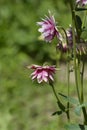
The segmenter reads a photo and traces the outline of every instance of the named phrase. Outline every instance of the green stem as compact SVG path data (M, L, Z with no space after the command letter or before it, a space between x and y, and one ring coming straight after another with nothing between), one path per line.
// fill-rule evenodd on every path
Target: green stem
M77 68L76 57L76 47L75 34L75 29L74 31L75 27L75 24L73 16L74 16L74 12L72 12L72 26L73 38L74 52L74 62L75 76L75 80L77 92L79 101L80 101L80 95L79 91L78 80L77 76L78 76L77 72Z
M72 26L73 40L73 47L74 51L73 49L74 55L74 62L75 76L75 80L77 93L79 101L80 101L80 96L78 84L77 71L76 57L76 46L75 33L75 24L76 26L75 22L76 18L75 20L75 11L73 5L73 0L69 0L71 9L72 17ZM76 30L78 30L77 27Z
M70 76L69 63L69 49L68 47L67 56L68 61L67 66L67 72L68 76L67 80L68 84L67 83L68 89L68 98L70 94L70 89L69 91L70 85ZM70 104L68 100L67 104L67 108L68 112L67 110L68 121L70 122L70 113L69 108ZM68 39L67 34L64 28L62 27L60 28L64 31L66 38L67 48L69 44L68 42Z
M76 19L75 10L75 5L73 3L75 2L73 0L69 0L70 4L71 12L72 12L72 16L74 23L74 24L76 28L77 38L78 36L77 40L78 38L78 42L80 42L80 35L81 35L78 28L78 24Z
M77 92L78 98L81 105L81 100L79 90L78 77L78 73L80 70L79 71L77 66L76 59L76 45L75 34L75 30L74 29L76 28L77 33L79 41L80 41L80 36L78 32L78 29L76 25L75 11L73 4L73 0L69 0L72 14L72 28L73 36L73 40L74 52L73 50L74 54L74 62L75 76L75 80ZM82 110L84 118L84 124L87 124L87 116L85 107L82 107ZM77 72L77 70L78 70L78 71ZM83 83L83 80L82 81ZM82 91L82 93L83 93L83 92ZM83 97L83 94L82 95Z
M81 74L80 72L80 68L81 64L80 63L80 59L78 57L78 70L77 68L78 74L78 83L80 88L81 86L81 93L80 97L81 95L80 100L80 104L83 104L84 102L83 88L83 81L84 67L84 62L83 64ZM87 124L87 116L85 107L82 107L82 110L84 118L84 124Z
M57 103L60 109L62 109L63 112L65 112L65 107L60 101L57 95L54 87L52 83L50 85L52 88L54 94L57 100ZM69 121L68 109L66 112L68 121Z
M87 11L85 11L84 14L83 21L82 28L85 27L86 21Z
M83 88L83 82L84 72L84 68L85 64L83 60L82 66L81 77L81 100L82 104L84 101Z
M84 72L84 68L85 64L83 60L82 66L81 77L81 104L85 103L84 102L84 97L83 86L83 82ZM82 107L83 114L85 119L84 122L84 124L87 124L87 115L85 107Z
M68 77L67 82L68 80L68 98L70 95L70 88L69 90L70 86L70 73L69 66L69 62L68 60L67 67ZM70 123L70 113L69 109L70 105L68 100L67 104L68 114L68 120Z
M77 80L79 89L78 87L79 91L81 86L81 82L80 69L81 65L80 60L80 55L77 59L77 77L78 79ZM81 103L81 94L80 96L80 100L79 100Z
M53 84L50 84L52 88L54 94L57 100L58 102L59 100L59 99L57 95L54 87Z

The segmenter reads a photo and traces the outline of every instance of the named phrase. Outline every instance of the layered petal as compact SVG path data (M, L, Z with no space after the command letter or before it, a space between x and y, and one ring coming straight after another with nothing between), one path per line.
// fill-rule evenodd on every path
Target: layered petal
M31 76L32 80L35 80L36 79L38 83L44 82L48 82L49 80L53 82L54 80L53 76L56 70L55 66L43 66L33 65L28 68L35 70L33 71L35 72L32 72Z
M41 34L43 37L45 41L50 42L54 39L55 35L60 41L62 39L60 34L57 28L54 16L51 15L51 13L49 13L49 17L47 16L46 15L44 20L43 18L41 22L37 22L37 25L41 26L39 27L41 28L37 30L41 33Z
M76 0L76 3L82 6L86 5L87 4L87 0Z

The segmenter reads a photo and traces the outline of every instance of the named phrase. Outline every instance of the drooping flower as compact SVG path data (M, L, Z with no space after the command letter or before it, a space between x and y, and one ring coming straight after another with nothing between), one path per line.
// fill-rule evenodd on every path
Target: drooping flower
M77 43L76 50L76 54L81 56L81 54L84 59L84 55L87 55L87 42L84 41L82 42L78 44Z
M79 55L86 55L87 53L87 42L85 41L81 38L80 39L78 44L78 40L76 31L75 30L75 34L76 48L76 54ZM72 27L70 25L70 28L66 30L68 41L68 49L73 49L73 38Z
M70 26L66 31L68 40L68 44L71 46L73 45L73 38L72 31L72 27Z
M68 44L69 48L72 48L73 44L73 35L72 30L72 26L70 25L68 29L66 31L67 36L68 40ZM75 38L77 42L77 34L75 29Z
M52 81L53 83L54 79L53 76L56 70L55 66L43 66L33 65L27 68L29 68L34 70L35 71L31 74L32 80L38 79L37 80L38 83Z
M66 38L62 40L62 43L61 41L57 44L56 49L62 51L60 52L65 53L70 50L73 49L73 37L72 26L70 25L68 29L67 28L66 32L68 43L66 42ZM76 30L74 30L75 32L75 37L76 43L78 41L77 36Z
M56 47L56 49L62 52L62 53L66 53L68 51L68 47L66 43L58 43Z
M68 47L71 48L73 47L73 37L72 26L70 25L68 29L66 31L67 36L68 40ZM77 30L73 30L75 31L75 39L77 43L78 41L78 37L76 31Z
M49 11L49 18L47 15L44 20L43 18L41 22L37 22L37 26L38 25L42 27L37 30L42 34L43 39L48 42L50 42L54 39L55 35L59 40L62 40L62 37L57 28L54 16L53 17Z
M86 5L87 4L87 0L76 0L76 3L82 6Z

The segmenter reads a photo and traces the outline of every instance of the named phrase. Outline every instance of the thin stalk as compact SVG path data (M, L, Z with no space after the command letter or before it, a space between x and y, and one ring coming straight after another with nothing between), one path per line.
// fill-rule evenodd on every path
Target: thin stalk
M68 98L70 95L70 72L69 67L70 69L69 64L69 48L68 48L67 53L67 60L68 58L67 66L67 72L68 76L67 74L67 80L68 92ZM68 112L67 110L68 121L70 122L70 112L69 107L70 109L70 104L68 100L67 104L67 108ZM69 46L67 34L64 28L60 28L64 31L66 37L67 47L68 47L68 44Z
M68 60L67 66L68 78L67 77L68 85L67 83L68 87L68 98L70 95L70 72L69 67L70 69L69 65L69 61ZM68 100L67 104L68 114L67 112L68 116L68 120L70 123L70 112L69 107L70 109L70 104Z
M73 0L69 0L70 4L71 11L72 15L72 26L73 40L73 46L74 58L74 62L75 76L75 80L77 93L79 101L80 103L80 96L78 84L77 72L77 68L76 57L76 46L75 33L75 27L76 25L75 22L76 24L75 19L76 21L75 14L75 10L73 6ZM78 30L76 26L76 28L77 33L78 32L77 29Z
M83 60L82 66L81 77L81 104L85 103L84 102L84 96L83 87L83 83L84 71L85 64ZM87 115L85 107L82 107L82 110L84 115L85 121L84 119L84 124L87 124Z
M77 78L78 82L79 91L80 93L81 83L81 75L80 71L81 67L80 56L77 58L77 76L78 80ZM81 94L80 96L80 103L81 101Z
M57 100L57 102L59 106L59 107L63 107L64 110L63 110L65 113L65 107L60 101L57 95L53 84L51 83L50 85L52 88L54 94ZM67 114L68 108L66 112L68 121L69 121L69 117L68 112Z
M78 24L76 19L75 10L75 5L73 3L75 2L73 0L69 0L71 10L73 19L74 20L74 24L75 26L78 39L78 43L80 40L80 35L81 35L78 28Z
M83 60L82 66L81 77L81 102L83 103L84 102L83 89L83 83L84 71L85 64Z
M84 14L82 27L83 29L85 26L86 21L87 11L85 11Z
M78 57L78 70L77 68L78 72L78 82L80 88L81 88L80 92L81 90L80 99L80 104L83 104L84 102L83 89L83 81L84 67L84 62L83 64L81 74L80 72L81 62L80 64L80 59ZM87 124L87 116L85 107L82 107L82 110L84 118L84 124Z
M73 38L74 52L74 62L75 76L75 80L77 92L78 98L81 105L80 93L79 92L78 80L78 76L77 71L78 69L76 61L76 47L75 34L75 29L74 31L75 27L77 31L77 34L79 34L78 31L76 24L76 23L75 19L76 21L75 16L75 11L73 5L73 0L69 0L72 14L72 26ZM85 107L82 107L82 110L84 118L84 124L87 124L87 116ZM80 36L78 37L79 39L80 41Z
M75 26L74 17L73 19L74 12L72 12L72 25L73 39L74 51L73 50L74 54L74 62L75 76L75 80L77 92L78 98L80 103L80 95L78 83L78 78L77 69L76 56L76 47L75 34L75 29L74 31Z
M57 100L58 102L59 100L59 99L56 93L56 91L53 85L54 84L50 84L52 88L54 94Z

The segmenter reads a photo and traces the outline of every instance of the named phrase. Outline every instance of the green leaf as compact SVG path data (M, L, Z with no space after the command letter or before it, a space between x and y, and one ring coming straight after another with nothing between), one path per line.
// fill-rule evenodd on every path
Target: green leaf
M79 34L81 34L82 30L82 21L80 17L81 16L76 15L76 23L78 30Z
M68 124L65 126L66 130L87 130L87 126L78 124Z
M57 111L53 113L52 116L56 115L60 115L64 112L60 111Z
M87 10L87 8L76 8L75 11L83 11Z
M83 27L82 31L85 32L83 31L87 31L87 27Z
M80 116L81 114L81 107L79 106L75 108L75 111L76 115Z
M75 112L79 117L81 115L81 111L82 107L86 107L87 106L87 102L85 103L84 103L80 105L79 105L75 108Z
M59 93L59 95L63 97L64 101L65 99L66 101L71 103L72 104L78 105L79 103L77 99L70 97L67 96L63 94Z
M87 102L86 102L82 104L81 107L87 107Z
M63 112L65 112L65 108L66 109L64 105L60 102L60 101L59 99L57 103L59 107Z

